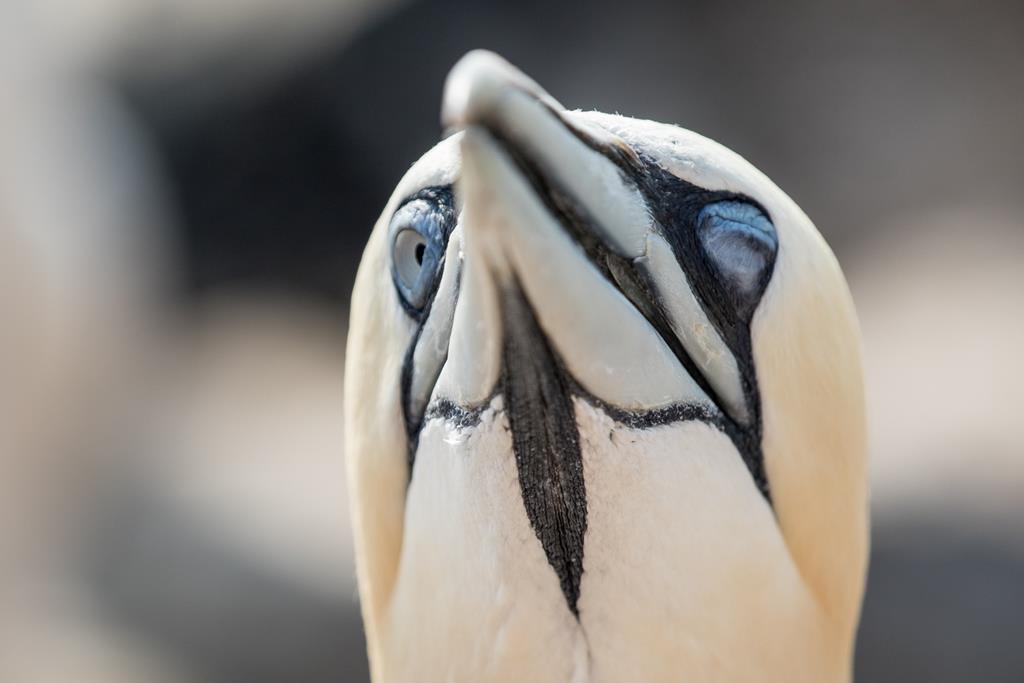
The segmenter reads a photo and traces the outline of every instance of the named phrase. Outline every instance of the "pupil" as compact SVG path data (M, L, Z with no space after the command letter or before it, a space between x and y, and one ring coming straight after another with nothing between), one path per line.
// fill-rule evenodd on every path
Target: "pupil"
M425 253L425 243L418 243L415 249L415 259L418 265L422 265Z

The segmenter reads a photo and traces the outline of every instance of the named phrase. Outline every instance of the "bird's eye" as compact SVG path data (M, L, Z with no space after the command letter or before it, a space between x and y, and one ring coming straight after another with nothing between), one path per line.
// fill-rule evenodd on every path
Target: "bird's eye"
M706 258L711 262L730 294L738 313L744 317L749 317L758 302L770 275L778 246L776 231L768 217L758 208L751 204L739 201L728 200L707 204L697 217L698 236Z
M444 239L449 212L448 207L426 198L418 198L405 203L397 210L392 219L390 229L392 249L392 275L399 294L406 307L414 313L422 312L432 290L436 285L443 257Z

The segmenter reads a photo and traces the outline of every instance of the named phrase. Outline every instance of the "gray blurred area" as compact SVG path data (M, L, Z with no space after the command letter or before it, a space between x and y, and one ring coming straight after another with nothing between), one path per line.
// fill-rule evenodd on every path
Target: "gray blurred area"
M853 289L862 321L872 436L873 554L856 664L858 681L1024 681L1024 361L1024 5L1018 2L595 2L584 5L481 1L23 0L0 8L0 335L0 680L18 683L163 681L179 683L366 681L367 667L355 588L342 447L341 392L349 288L368 232L403 170L437 140L441 87L447 70L468 48L490 47L521 67L567 105L679 123L731 146L768 174L806 210L835 249Z

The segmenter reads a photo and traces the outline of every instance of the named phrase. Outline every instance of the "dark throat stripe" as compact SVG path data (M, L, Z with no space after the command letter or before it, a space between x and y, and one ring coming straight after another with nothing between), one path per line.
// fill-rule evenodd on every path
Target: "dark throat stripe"
M502 385L506 412L509 420L522 497L530 522L559 581L569 608L576 617L583 566L584 540L587 524L587 509L580 439L573 406L570 381L539 325L522 291L515 287L503 294L504 341Z

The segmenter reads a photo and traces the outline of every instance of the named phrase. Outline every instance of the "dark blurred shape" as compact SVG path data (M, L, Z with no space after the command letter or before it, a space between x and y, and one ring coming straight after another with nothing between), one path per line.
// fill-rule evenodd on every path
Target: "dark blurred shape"
M199 528L159 501L161 496L151 488L152 482L141 481L117 487L107 512L99 518L93 536L84 540L86 576L109 617L155 645L174 661L185 662L196 679L208 683L279 683L286 681L321 683L369 680L361 620L352 602L321 594L269 571L257 558L233 550L231 545L208 528Z
M345 298L365 236L404 169L437 140L440 91L448 68L468 49L483 46L498 51L542 83L565 104L680 123L736 148L791 193L839 248L859 239L884 215L955 194L960 201L1015 200L1022 174L1019 120L1024 120L1024 96L1017 80L1024 66L1023 5L1013 2L868 2L854 6L800 2L782 3L632 2L627 9L609 0L578 6L557 3L440 0L415 3L381 20L338 51L321 56L286 79L252 93L224 86L231 99L218 99L203 74L223 71L199 64L192 85L179 78L168 91L160 82L132 83L130 88L161 144L180 204L192 286L199 290L230 282L268 281Z
M1018 682L1024 678L1024 650L1020 646L1024 616L1024 537L1016 548L956 519L917 518L896 520L886 519L875 526L868 590L859 636L855 670L857 680L869 682L894 681L926 681L937 683L983 680L987 683Z
M239 286L268 285L330 296L338 305L342 302L365 238L365 226L372 225L381 197L382 180L370 152L353 137L335 103L337 82L321 82L316 78L301 77L298 81L282 84L272 97L254 102L219 102L190 120L156 122L179 206L182 236L187 252L187 283L197 291L224 285Z

